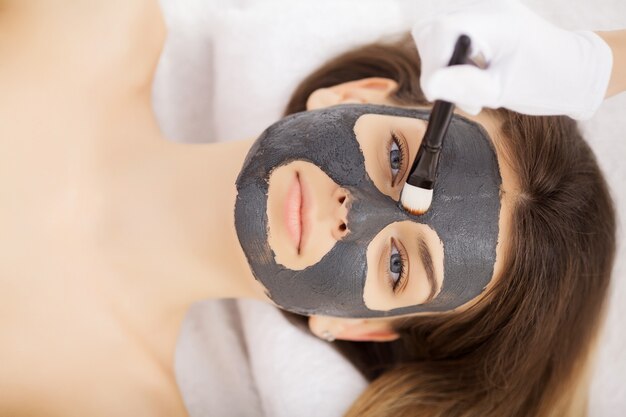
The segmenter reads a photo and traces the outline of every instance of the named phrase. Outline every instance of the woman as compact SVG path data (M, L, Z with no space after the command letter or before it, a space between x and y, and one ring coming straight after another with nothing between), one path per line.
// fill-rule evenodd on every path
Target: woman
M445 314L395 319L392 325L400 339L392 343L353 344L337 341L339 349L373 382L347 415L451 415L536 416L585 415L590 354L600 323L614 252L614 216L611 201L591 151L581 137L573 120L563 117L542 117L526 116L501 109L487 112L501 132L495 141L503 177L503 205L512 216L506 230L507 247L498 255L502 262L489 291L470 308ZM397 105L428 105L419 87L419 58L410 38L388 45L370 45L344 54L325 64L301 83L287 107L287 113L301 111L317 97L341 95L343 83L374 76L398 80L392 99ZM308 320L313 330L341 326L332 319L317 328L318 318ZM363 99L350 94L346 99ZM507 177L514 184L507 189Z
M0 47L6 65L0 77L3 150L0 154L3 232L1 357L2 361L0 415L186 415L174 380L172 361L178 328L188 305L204 298L250 297L267 300L279 290L252 273L254 253L242 250L245 231L232 222L238 191L234 185L254 141L212 145L181 145L164 141L154 121L149 102L150 82L165 33L156 4L148 2L98 4L87 20L79 7L32 10L20 3L1 3L0 26L7 28ZM576 389L584 390L584 365L598 323L613 251L613 214L606 189L592 157L571 123L560 118L530 119L507 113L458 119L493 143L503 198L488 197L497 202L495 259L484 262L493 272L469 300L443 313L412 313L382 317L397 308L417 308L439 298L447 283L446 254L436 227L423 227L423 239L431 256L433 280L426 279L427 267L411 269L410 282L427 284L409 287L396 260L420 251L390 250L382 265L389 266L392 280L376 279L361 301L377 318L351 319L311 313L310 326L315 335L347 340L396 341L389 343L345 345L346 352L372 379L381 375L353 408L354 415L380 414L441 415L540 415L570 405ZM415 50L404 47L373 47L339 58L303 83L291 102L289 111L309 109L324 113L326 106L351 102L426 107L417 86ZM295 272L317 263L351 234L361 233L348 216L356 211L353 195L316 168L307 164L320 210L314 233L327 232L301 248L305 232L283 215L294 198L269 192L266 212L270 231L268 242L278 262ZM412 110L401 117L370 106L354 129L373 188L386 180L390 199L403 181L397 175L403 167L396 158L400 142L388 140L392 130L419 142L426 123ZM400 282L413 292L409 300L390 295L390 284ZM367 163L381 156L390 169L376 171ZM281 192L278 167L268 185ZM99 51L91 61L82 59L86 47ZM401 162L408 165L417 150L413 144ZM337 306L319 304L309 308L323 313ZM376 66L369 52L386 53ZM104 40L102 29L117 26ZM293 294L287 293L280 302L290 303Z

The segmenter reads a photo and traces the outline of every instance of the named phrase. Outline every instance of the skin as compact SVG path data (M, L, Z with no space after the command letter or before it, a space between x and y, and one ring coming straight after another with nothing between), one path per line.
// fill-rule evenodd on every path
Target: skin
M626 29L623 30L596 32L610 47L613 55L613 66L606 94L606 97L610 97L626 90Z
M237 239L234 226L235 179L253 140L218 144L188 145L166 141L159 130L150 105L151 81L165 37L165 27L156 1L116 1L85 5L77 0L61 6L47 2L6 2L0 5L0 63L0 119L0 231L0 363L0 415L94 416L107 415L187 415L174 377L173 358L180 325L191 303L209 298L251 298L270 302L251 273ZM349 102L393 104L390 98L395 82L376 78L357 81L314 92L307 105L311 108ZM311 330L319 336L325 329L342 339L383 341L395 338L389 319L355 320L315 316L310 319ZM501 159L504 193L499 235L507 234L508 195L514 195L514 180ZM483 124L498 146L497 125L481 114L474 119ZM386 295L372 306L401 302ZM116 27L104 38L102 30Z

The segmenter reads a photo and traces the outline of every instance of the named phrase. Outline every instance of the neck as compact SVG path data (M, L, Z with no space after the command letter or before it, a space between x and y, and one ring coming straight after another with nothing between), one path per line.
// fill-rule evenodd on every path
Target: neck
M181 271L163 283L164 288L170 287L179 298L182 305L186 306L196 301L212 298L253 298L264 299L263 290L252 275L236 234L234 219L234 209L236 197L236 179L252 141L246 141L200 145L174 144L171 154L163 161L169 169L162 171L171 176L167 187L159 186L164 192L155 203L164 208L161 217L163 238L172 243L164 247L158 259L173 259L170 265L173 271Z
M120 175L114 193L123 208L112 223L107 225L108 236L113 238L109 246L113 264L129 266L131 272L115 285L120 296L134 298L128 301L143 313L148 313L152 320L174 319L176 328L190 305L197 301L214 298L254 298L268 301L260 284L254 279L237 238L234 222L234 208L236 196L235 181L252 141L194 145L162 141L131 162L130 175Z

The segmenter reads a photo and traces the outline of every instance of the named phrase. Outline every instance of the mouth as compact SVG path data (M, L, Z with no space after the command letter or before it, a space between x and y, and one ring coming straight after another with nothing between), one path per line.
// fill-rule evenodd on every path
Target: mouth
M300 247L302 236L302 186L300 183L300 176L297 172L290 186L285 199L285 224L287 227L291 241L300 255Z
M285 202L285 211L284 209L286 227L288 231L290 239L298 254L301 253L303 246L303 236L306 228L305 213L305 201L302 182L299 173L296 174L288 190Z

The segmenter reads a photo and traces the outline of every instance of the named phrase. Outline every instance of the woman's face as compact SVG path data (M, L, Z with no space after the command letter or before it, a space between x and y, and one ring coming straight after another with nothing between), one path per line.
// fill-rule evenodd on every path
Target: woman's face
M255 277L265 286L271 299L283 308L300 313L349 317L382 317L422 312L449 311L474 299L484 291L493 277L500 213L500 175L497 160L487 133L480 125L455 115L444 145L431 208L424 216L411 216L398 205L400 192L425 131L428 112L394 107L353 105L336 107L321 111L301 113L284 119L268 128L251 149L237 182L238 192L235 217L238 236Z
M350 192L333 181L321 168L308 161L296 160L280 166L273 170L269 178L267 213L268 223L268 241L278 263L293 270L302 270L318 262L345 236L351 231L347 221L351 202ZM385 311L427 302L435 298L441 288L444 278L444 246L437 233L427 225L409 221L400 221L389 224L372 239L367 248L367 271L363 296L365 305L372 310ZM365 114L358 119L354 127L355 136L363 153L366 172L380 192L398 201L412 161L416 154L427 126L426 120L378 114Z

